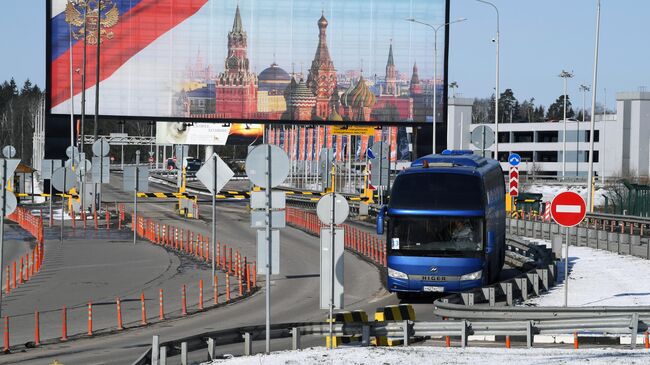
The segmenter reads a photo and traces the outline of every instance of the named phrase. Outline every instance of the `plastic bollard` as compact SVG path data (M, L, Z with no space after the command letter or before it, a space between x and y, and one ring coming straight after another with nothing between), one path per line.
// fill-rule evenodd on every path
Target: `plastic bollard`
M574 337L574 349L578 349L579 347L579 342L577 332L575 332L573 333Z
M9 294L11 290L10 283L10 271L9 266L7 266L6 273L6 281L5 294Z
M35 317L34 322L35 320L34 340L35 345L38 346L40 345L40 319L39 312L37 311L35 311Z
M226 302L229 302L230 300L230 275L227 271L226 274L226 286L225 290L226 296Z
M238 277L238 289L239 297L242 297L243 295L243 288L242 277L240 274Z
M505 342L505 347L507 348L511 348L511 343L510 336L508 335L506 335Z
M147 325L147 320L146 309L144 292L141 292L140 298L141 304L141 325Z
M256 261L253 262L252 279L252 284L254 288L257 287L257 272Z
M213 304L216 305L218 304L218 299L219 295L218 288L218 276L216 275L214 276L213 287Z
M164 314L164 298L163 289L160 289L159 292L159 318L160 320L164 320L165 319Z
M203 304L203 279L200 279L199 282L199 297L198 310L202 310L204 309Z
M88 304L88 310L87 334L88 336L92 336L93 334L93 328L92 309L92 302L91 300Z
M24 258L22 256L20 259L20 267L19 284L23 285L24 275L24 261L23 263Z
M186 290L186 286L184 283L182 287L181 304L181 313L183 316L187 315L187 309Z
M16 261L13 261L12 266L12 287L14 290L17 286L17 265Z
M5 353L9 353L10 349L9 336L9 317L5 316L4 319L4 346L3 350Z
M246 266L246 280L247 294L251 293L250 292L251 285L250 264L247 263Z
M68 337L67 336L67 310L66 306L63 306L62 311L62 327L61 341L67 341Z
M116 300L117 323L117 328L118 330L122 330L124 329L123 325L122 316L121 304L120 297L117 297Z
M110 214L107 208L106 213L106 229L109 230L110 228Z

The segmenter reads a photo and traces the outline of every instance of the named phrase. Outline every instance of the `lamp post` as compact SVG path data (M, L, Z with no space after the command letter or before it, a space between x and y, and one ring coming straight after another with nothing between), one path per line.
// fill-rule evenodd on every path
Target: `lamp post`
M567 115L566 117L567 109L567 79L573 77L573 74L563 70L559 76L563 79L564 83L563 104L563 122L564 126L563 137L563 156L562 177L564 181L566 174L566 143L567 121Z
M583 96L582 117L582 122L586 121L585 120L585 109L586 97L586 93L590 91L590 87L585 85L581 84L579 88L579 90L583 92ZM577 125L577 131L578 137L576 143L576 152L578 156L580 139L579 135L580 129L580 125L578 120ZM578 177L578 159L576 162L576 177Z
M496 45L496 78L495 101L495 154L494 158L499 161L498 153L499 153L498 145L499 143L498 131L499 111L499 84L500 76L499 78L500 64L499 50L500 42L500 30L499 13L498 9L495 4L488 1L482 0L477 0L477 1L488 5L494 8L496 15L496 36L494 41Z
M435 26L428 23L422 22L414 18L407 18L406 20L411 22L416 23L427 26L434 31L434 67L432 103L433 107L432 130L432 153L435 154L436 152L436 140L437 106L437 85L436 87L437 77L437 31L441 28L451 24L461 22L467 20L467 18L460 18L453 21L442 24Z
M593 77L592 82L592 89L593 87L592 97L590 131L590 142L589 157L588 180L587 184L588 188L587 199L587 208L589 212L593 212L593 199L592 195L593 187L593 159L594 151L595 117L596 92L597 88L598 57L599 49L600 19L600 13L601 9L600 0L597 0L596 25L596 35L594 55ZM604 155L601 150L600 159L601 167L604 162Z

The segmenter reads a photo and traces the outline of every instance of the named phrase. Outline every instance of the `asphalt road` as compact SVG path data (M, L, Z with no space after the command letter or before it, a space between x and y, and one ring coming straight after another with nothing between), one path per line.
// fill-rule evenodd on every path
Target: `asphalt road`
M52 363L55 359L64 364L128 364L140 355L149 345L154 334L160 335L162 341L185 337L198 333L247 325L264 323L264 291L242 301L185 317L141 327L128 329L118 335L110 334L47 345L21 353L0 356L0 364L18 363L31 364ZM326 319L326 311L318 309L319 283L319 243L317 238L295 229L287 227L281 231L281 275L274 277L271 283L272 323L299 321L320 321ZM347 309L364 309L373 315L375 307L397 302L394 297L381 288L378 269L351 254L345 253L345 302ZM250 258L255 257L255 232L250 228L249 215L243 203L219 203L217 220L218 241L227 242ZM173 201L152 200L139 202L138 207L143 216L176 225L205 235L209 234L209 206L201 206L201 220L181 220L173 211ZM120 191L121 182L118 175L112 175L112 186L104 190L104 201L127 201L131 196ZM147 246L164 252L150 255L162 255L152 269L161 270L175 259L159 247L144 243L138 245ZM124 284L118 290L134 291L139 284L131 279L135 276L126 271L117 281ZM113 260L112 253L101 253L89 266L97 267ZM152 188L161 191L171 191L167 188L152 184ZM192 354L199 359L205 359L205 354ZM74 290L78 286L74 285L62 291ZM257 283L264 287L263 277ZM160 281L169 281L158 274ZM113 295L105 295L108 302ZM101 276L110 276L114 274L105 273ZM25 313L31 312L31 308L26 308ZM104 280L98 277L93 282ZM144 266L136 270L146 270Z

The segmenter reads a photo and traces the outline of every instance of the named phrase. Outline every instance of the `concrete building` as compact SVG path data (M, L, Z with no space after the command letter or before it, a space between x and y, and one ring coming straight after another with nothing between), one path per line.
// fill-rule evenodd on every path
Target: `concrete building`
M563 159L564 139L564 122L526 123L499 123L499 159L505 171L509 166L507 158L510 153L515 152L521 156L523 161L520 167L521 174L530 174L552 176L562 176L563 169L567 177L578 176L585 177L588 172L589 133L590 125L589 121L582 122L570 121L566 122L566 159ZM625 176L646 177L650 176L650 92L623 92L617 94L617 114L596 116L594 140L594 171L598 176L613 177ZM447 141L449 149L470 149L480 153L479 148L470 142L472 131L482 125L488 126L494 130L494 123L478 124L471 124L471 116L473 99L463 98L449 98ZM495 144L485 150L491 157L494 152Z

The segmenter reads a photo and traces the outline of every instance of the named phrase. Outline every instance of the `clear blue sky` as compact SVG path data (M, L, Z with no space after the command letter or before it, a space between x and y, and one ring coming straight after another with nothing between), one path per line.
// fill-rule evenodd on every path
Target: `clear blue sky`
M577 90L580 83L591 84L595 23L595 0L546 0L542 1L512 0L491 0L499 7L501 19L501 90L512 87L518 100L535 97L537 103L548 105L562 92L562 81L557 75L564 69L575 72L575 78L570 81L569 91L576 104L581 104L582 97ZM602 0L601 44L598 99L603 102L603 89L607 88L607 103L610 108L614 107L615 92L637 90L639 86L650 86L650 50L645 39L648 32L647 22L650 11L650 0ZM491 41L495 32L495 15L493 9L474 0L451 0L451 18L466 17L468 21L452 25L449 80L459 82L458 92L467 97L487 97L493 92L495 49ZM0 59L0 80L15 78L19 85L27 78L41 86L45 85L45 8L43 0L23 0L19 1L3 1L0 5L0 47L3 55ZM422 26L421 32L430 32L429 28Z

